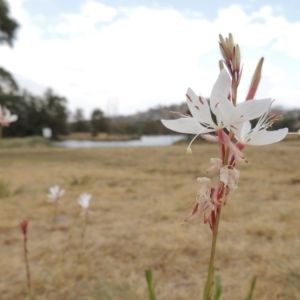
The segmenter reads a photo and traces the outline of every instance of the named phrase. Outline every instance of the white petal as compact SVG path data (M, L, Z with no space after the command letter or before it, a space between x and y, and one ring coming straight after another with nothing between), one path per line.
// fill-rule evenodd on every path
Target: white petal
M259 117L266 113L269 109L272 102L273 101L269 98L270 99L256 100L249 100L241 103L236 106L234 115L233 116L233 123L236 122L242 122L251 120Z
M257 146L266 145L278 142L284 139L288 132L288 128L285 128L281 129L273 131L261 130L251 136L251 140L246 144L251 145Z
M231 79L228 73L225 69L222 69L215 84L214 85L211 93L210 102L211 109L215 115L216 114L215 110L218 105L217 104L219 100L219 95L220 93L223 97L227 98L230 91L231 83Z
M211 113L209 105L207 101L204 97L200 97L195 94L191 88L188 88L187 93L187 103L190 111L193 117L197 119L199 122L203 122L209 124L214 124L213 119L212 121Z
M203 131L203 133L206 133L212 131L207 129L198 122L193 118L189 117L185 118L181 118L174 120L161 120L164 126L174 131L182 133L193 134L198 134Z
M238 141L242 141L245 136L251 131L251 123L248 121L246 121L242 123L237 123L230 127L234 133L236 138Z
M231 102L225 97L220 93L219 92L218 99L218 104L215 108L215 113L218 121L218 125L226 126L227 124L231 124L233 119L234 111L235 113L235 108Z
M250 121L245 121L242 126L241 131L241 137L243 137L247 135L251 130L251 126L252 128Z
M57 187L59 186L53 186L52 188L51 186L49 190L51 194L56 194L59 188Z

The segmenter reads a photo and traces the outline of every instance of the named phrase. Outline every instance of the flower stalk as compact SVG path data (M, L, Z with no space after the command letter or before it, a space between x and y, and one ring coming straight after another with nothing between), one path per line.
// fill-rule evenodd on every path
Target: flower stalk
M191 145L200 135L208 141L219 143L220 158L211 158L212 165L205 173L217 172L219 178L216 186L211 179L206 177L196 179L203 184L198 192L191 212L181 224L185 224L199 214L204 214L204 223L208 223L212 231L212 239L209 264L204 293L204 300L211 300L213 296L214 284L214 262L222 207L228 200L230 192L238 187L239 176L240 172L235 168L237 162L245 164L249 163L243 152L246 145L260 146L272 144L283 140L288 132L288 127L272 131L268 130L279 117L270 114L270 108L273 102L271 98L257 100L253 100L260 82L263 63L263 57L259 62L254 73L248 93L244 102L237 104L238 87L241 79L242 73L241 57L239 45L234 42L233 37L230 33L227 39L219 35L219 44L223 60L219 61L220 73L213 87L209 101L204 98L195 94L191 88L186 91L187 102L191 115L180 115L180 119L170 120L161 120L166 127L177 132L195 135L188 146L187 153L192 154ZM250 121L258 119L257 125L253 126Z
M217 209L216 214L216 219L215 224L213 230L213 235L211 247L210 258L208 272L207 279L204 292L204 300L211 300L213 295L214 279L214 263L216 248L218 233L220 219L221 213L221 206Z
M82 228L81 237L80 251L78 254L78 263L80 262L84 247L84 242L87 228L89 220L88 216L90 211L89 210L90 201L92 197L91 195L87 193L82 193L77 200L78 204L81 206L82 212L84 215L84 223Z
M29 298L32 299L31 280L30 270L29 265L28 255L27 240L27 232L28 222L27 220L23 220L20 224L21 229L23 234L24 239L23 240L23 246L25 263L26 271L27 285Z

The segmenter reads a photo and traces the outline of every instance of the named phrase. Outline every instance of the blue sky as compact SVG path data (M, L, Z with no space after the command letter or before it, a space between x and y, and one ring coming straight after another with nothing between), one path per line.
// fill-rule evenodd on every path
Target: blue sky
M76 108L83 108L87 117L93 108L101 108L108 114L130 114L160 105L167 105L184 101L186 89L190 87L203 96L209 97L212 86L218 75L218 61L220 57L218 46L218 34L227 35L231 32L240 46L244 65L244 71L239 93L239 101L243 101L253 72L260 57L265 56L265 62L262 81L256 98L274 98L275 104L289 108L300 108L300 43L298 39L300 35L300 19L298 15L300 4L297 0L281 1L254 0L250 1L198 1L166 0L162 1L136 0L10 0L11 13L22 25L13 49L4 46L0 46L1 65L13 73L21 86L37 94L41 94L49 86L69 100L68 105L69 109L74 112Z

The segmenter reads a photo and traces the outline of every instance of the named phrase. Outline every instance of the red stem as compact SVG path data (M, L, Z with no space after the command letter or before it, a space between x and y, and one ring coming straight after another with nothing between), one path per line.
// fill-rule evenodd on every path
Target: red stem
M31 299L31 285L30 272L28 258L27 241L27 232L24 232L24 253L26 268L27 280L27 284L29 296Z

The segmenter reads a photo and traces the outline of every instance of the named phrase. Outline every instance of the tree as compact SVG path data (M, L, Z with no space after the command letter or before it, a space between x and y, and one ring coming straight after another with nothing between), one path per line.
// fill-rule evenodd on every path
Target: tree
M18 86L12 75L6 70L4 68L0 67L0 94L13 94L18 91Z
M9 15L9 8L7 2L4 0L0 0L0 43L5 43L9 45L11 48L13 45L13 43L16 37L16 30L18 29L19 25L16 20L12 19Z
M84 113L82 109L78 108L75 113L74 117L75 121L73 125L73 131L78 132L88 132L89 130L87 123L84 119Z
M18 121L13 123L8 127L4 129L4 137L22 137L42 134L42 130L45 126L51 128L54 140L59 135L67 134L68 132L67 122L68 116L66 105L67 100L63 97L54 94L52 90L48 88L43 97L36 97L25 91L21 94L17 95L9 94L0 94L0 105L6 107L14 114L18 115Z
M107 129L106 122L103 111L99 109L95 109L92 113L91 118L91 130L92 136L97 136L100 131L105 132Z
M10 111L13 114L17 114L18 118L17 122L15 122L11 123L8 127L3 128L3 137L22 137L26 136L26 133L28 124L27 111L27 107L26 102L25 102L23 97L19 95L5 94L0 94L0 105L3 107L7 107Z
M68 112L66 106L67 101L66 98L57 95L56 96L50 88L45 93L42 100L43 104L40 109L40 114L44 120L43 124L47 127L51 128L52 132L52 135L54 139L58 138L58 135L63 135L68 133L67 121L68 117Z

